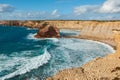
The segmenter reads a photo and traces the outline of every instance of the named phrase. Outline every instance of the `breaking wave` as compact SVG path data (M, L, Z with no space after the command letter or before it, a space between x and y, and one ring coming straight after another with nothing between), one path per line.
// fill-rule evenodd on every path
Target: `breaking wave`
M59 39L55 38L38 38L40 39L33 37L38 33L30 33L27 35L27 39L32 40L38 41L39 40L52 40L54 42L59 42Z
M64 69L69 68L79 67L88 62L98 57L102 57L115 51L112 47L108 45L103 43L90 40L77 39L73 38L58 38L60 39L54 38L44 38L38 39L34 37L36 34L36 30L26 29L27 28L9 27L0 27L0 34L2 34L0 38L0 80L6 80L4 79L11 80L23 80L23 78L26 80L31 80L35 79L42 80L46 80L47 77L52 76L58 72L59 71ZM79 35L80 31L62 30L61 31L61 35L64 36L68 36ZM6 32L7 29L7 34Z
M0 78L0 80L4 80L15 76L18 75L25 74L23 73L30 72L32 70L37 68L43 65L44 64L46 64L51 57L51 56L47 50L46 48L43 55L42 55L30 58L22 57L13 57L13 59L11 60L7 60L9 61L4 63L3 61L2 64L3 62L2 66L0 66L1 67L3 67L8 68L12 66L12 67L19 63L22 65L16 68L18 69L16 71L4 76ZM5 57L5 56L2 58L7 58L9 57ZM4 64L8 64L9 65L4 65Z

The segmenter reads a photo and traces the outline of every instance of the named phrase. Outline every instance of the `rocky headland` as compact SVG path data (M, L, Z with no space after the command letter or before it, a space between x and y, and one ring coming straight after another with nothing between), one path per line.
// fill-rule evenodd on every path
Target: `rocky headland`
M68 36L68 38L71 37L77 38L88 39L102 42L106 43L110 45L116 49L116 44L114 40L114 36L112 30L116 29L119 30L120 28L120 21L86 21L74 20L76 21L72 20L74 21L70 20L16 20L8 21L4 20L6 21L0 21L0 25L16 26L21 26L19 27L23 26L31 28L36 28L40 29L41 28L41 24L42 25L45 23L50 24L48 25L54 26L54 27L58 34L60 28L61 29L67 29L80 30L80 35L78 36ZM40 30L39 29L39 33L38 31L39 36L37 34L36 37L39 37L40 37L40 34L41 34L42 37L42 30L44 32L46 28L46 32L48 29L48 27L47 27L43 29L42 29L40 33Z
M56 75L47 79L48 80L120 80L120 62L119 64L120 58L120 48L117 46L120 45L120 38L119 34L120 26L120 21L76 21L67 21L61 20L57 21L51 21L47 20L49 21L0 21L1 26L2 25L17 26L25 26L31 28L40 28L42 24L47 23L50 25L55 26L59 29L71 29L80 30L80 35L78 36L70 36L72 37L85 39L89 39L98 41L106 43L110 45L115 49L117 50L116 53L105 56L107 57L102 58L98 58L86 64L79 68L67 69L61 71ZM40 35L41 35L41 32L39 30L38 35L40 32ZM40 36L38 36L36 37L42 37ZM116 31L118 32L115 32Z
M74 37L78 38L89 39L94 40L106 43L114 47L114 48L116 47L116 43L114 42L114 38L112 30L114 29L118 29L119 31L120 27L120 21L80 21L78 20L74 21L70 20L72 21L68 20L69 21L65 20L52 20L54 21L50 20L38 20L34 21L30 20L20 21L15 20L13 21L0 21L1 26L2 25L17 26L23 26L31 28L40 28L42 24L46 23L53 26L57 27L59 29L72 29L79 30L81 31L79 36L71 36Z
M61 71L54 76L52 77L50 77L46 80L120 80L120 33L117 31L113 31L114 33L115 42L117 43L117 49L115 53L111 54L108 55L102 58L100 57L86 64L81 67L77 68L67 69Z
M46 23L45 23L40 26L42 27L39 27L39 31L38 32L35 36L37 38L54 38L52 37L56 38L60 38L60 31L57 27L50 25Z

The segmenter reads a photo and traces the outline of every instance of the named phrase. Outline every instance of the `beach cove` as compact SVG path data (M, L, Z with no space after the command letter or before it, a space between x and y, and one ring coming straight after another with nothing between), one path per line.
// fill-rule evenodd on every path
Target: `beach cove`
M69 42L68 44L70 45L71 42L72 43L73 41L74 44L71 44L71 47L72 46L78 46L74 48L74 47L71 48L70 46L64 46L62 46L67 48L70 49L74 49L75 51L81 49L82 49L81 47L79 48L77 47L81 45L81 41L83 43L81 39L75 39L74 40L74 36L77 38L79 38L82 36L79 37L79 35L72 35L73 37L73 38L69 38L68 41L66 40L68 39L63 38L63 42L64 40L68 42ZM62 75L58 74L59 76L52 78L52 80L54 80L55 78L55 80L59 79L63 80L67 79L68 80L72 80L76 78L74 77L72 76L72 74L70 74L71 76L72 77L74 78L69 79L71 78L67 78L67 77L71 77L69 75L66 74L68 73L70 72L69 71L75 71L76 70L76 68L71 70L71 69L66 70L66 68L74 68L72 66L70 67L66 67L65 70L61 71L61 74L65 73L63 72L67 73L63 75L65 75L67 76L62 76ZM97 49L95 50L99 49L101 48L98 48L94 45L92 44L94 43L90 43L90 44L86 42L92 42L88 40L87 39L85 43L87 44L83 44L82 45L84 51L85 48L83 47L86 47L89 51L90 49L94 48L92 49L96 48ZM105 55L93 57L84 63L80 65L76 65L76 67L78 67L84 64L89 61L94 59L98 57L103 57L108 54L105 54ZM109 54L110 53L114 53L113 49L112 48L109 50L113 50L107 53ZM100 45L104 45L102 47L106 45L102 43L103 44L96 42L94 42ZM97 52L96 50L95 52L96 53L93 53L97 55L98 53L99 55L99 51ZM79 68L81 69L77 69L78 71L79 72L79 71L83 71L83 69ZM30 38L28 39L33 39L33 38L29 36L33 36L31 35L27 36ZM57 42L58 41L59 43L59 40L53 39L56 40L52 42ZM81 52L79 51L77 52L73 52L74 53L78 53L76 55L80 54L78 52ZM104 53L106 49L107 48L104 48L105 50L104 49L102 53ZM89 47L87 48L87 46L91 46L93 45L93 47ZM76 45L75 42L80 42L80 44L76 43ZM87 38L90 39L91 38L92 39L90 36ZM77 75L78 73L74 72L76 73L72 72ZM82 77L78 78L78 79L82 79ZM94 77L91 77L91 80L94 80L92 78ZM80 58L74 58L77 59L79 61L78 59ZM100 41L98 40L100 39L96 40L96 41ZM88 52L86 53L90 53L92 52ZM86 54L86 55L90 57L90 56ZM100 50L100 51L101 53L102 50ZM73 56L76 54L71 55ZM63 33L65 33L64 30ZM84 77L83 80L85 80ZM93 40L95 39L94 37ZM64 41L63 43L65 44ZM88 50L85 50L85 52L86 51ZM75 65L75 64L71 64L74 65ZM65 72L67 71L68 71L69 72ZM83 45L87 45L85 46ZM107 45L106 47L108 47ZM83 60L85 60L84 58ZM98 58L97 60L99 60ZM75 63L77 64L79 63ZM89 71L88 69L87 71ZM85 75L84 73L83 75ZM90 80L90 78L88 79ZM74 34L74 31L73 32ZM33 34L34 36L34 33ZM77 80L77 77L76 79Z

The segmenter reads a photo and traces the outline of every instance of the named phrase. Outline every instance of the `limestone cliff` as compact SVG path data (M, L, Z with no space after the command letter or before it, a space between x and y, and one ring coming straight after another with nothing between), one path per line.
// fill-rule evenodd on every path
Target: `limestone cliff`
M83 36L88 36L100 38L111 39L113 39L113 35L112 30L115 29L120 29L120 21L117 21L113 22L87 22L87 26L86 24L82 29L81 34Z
M117 32L113 32L115 33L114 38L115 36L115 40L117 44L117 49L116 53L110 54L103 58L98 58L86 64L79 68L67 69L60 71L59 73L52 77L50 77L46 80L120 80L120 45L119 47L120 43L120 34Z
M54 21L50 20L52 21L48 20L49 21L45 20L47 21L33 21L27 20L29 21L0 21L0 24L18 26L16 25L20 26L24 26L34 28L39 28L40 25L46 22L50 24L59 27L57 28L76 29L80 29L81 31L81 35L86 36L90 36L104 38L113 38L112 29L120 29L120 21L76 21L78 20L74 21L70 21L64 20L66 21L62 20L52 20ZM99 33L99 37L98 35Z
M37 38L60 38L60 32L58 28L57 27L44 23L46 24L41 25L41 26L38 32L35 36Z
M117 29L119 30L120 28L120 21L47 21L47 22L56 26L59 28L74 29L76 29L81 30L80 34L81 35L77 37L79 38L90 39L100 41L108 44L114 47L114 49L116 45L114 41L114 38L112 30Z
M114 42L114 40L112 32L113 29L120 29L120 21L81 21L77 20L75 21L59 20L45 20L47 21L42 20L32 21L33 20L29 20L27 21L0 21L0 24L8 25L17 26L17 25L20 26L24 26L32 28L39 28L40 26L41 25L46 22L47 23L51 25L55 26L61 29L63 28L66 29L74 29L81 30L80 36L78 37L82 38L91 39L100 41L104 42L113 46L117 46L116 45Z
M120 38L118 33L116 36L114 36L112 31L115 30L120 30L120 21L0 21L0 24L3 25L20 26L24 26L34 28L39 28L42 23L46 22L50 24L59 27L57 28L72 29L77 29L81 30L80 36L76 37L79 38L83 38L95 40L101 41L109 44L113 46L116 46L115 41L117 42L117 47L120 46ZM117 50L116 54L109 55L104 58L99 58L95 60L88 63L82 67L81 68L69 69L64 70L59 72L56 76L47 79L50 80L120 80L120 48L118 47ZM115 39L114 41L114 37L116 37Z

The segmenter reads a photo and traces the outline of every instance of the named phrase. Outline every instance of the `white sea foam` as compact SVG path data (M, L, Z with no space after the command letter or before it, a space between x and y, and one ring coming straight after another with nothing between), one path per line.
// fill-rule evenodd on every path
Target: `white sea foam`
M30 72L31 70L36 69L44 64L46 64L51 57L51 56L48 52L46 48L45 51L43 55L38 56L31 58L25 58L25 57L21 59L19 57L15 57L17 58L13 60L19 60L17 62L21 62L23 64L16 69L19 69L14 72L4 76L0 78L0 80L4 80L15 76L18 75L25 74L26 72ZM14 65L16 65L16 63L15 61ZM10 63L9 62L9 64L10 64Z
M44 39L52 40L54 42L59 42L59 39L57 38L46 38Z
M28 30L34 30L31 28L25 28Z
M28 30L37 30L37 28L25 28Z
M64 38L60 39L60 44L58 48L59 49L62 51L64 51L64 57L66 58L66 62L68 62L66 66L65 64L63 68L78 67L84 64L89 61L94 59L98 57L102 57L108 54L114 53L115 51L110 45L103 43L95 41L89 40L77 39L73 38L69 39Z
M61 29L60 32L65 34L69 34L70 33L69 37L70 36L75 36L80 35L80 30L73 30L65 29Z
M53 69L50 69L46 72L53 71L53 73L54 73L58 72L59 68L61 69L73 67L78 67L100 55L101 53L101 55L108 54L104 52L104 50L109 52L112 53L115 51L112 47L106 44L99 42L90 40L74 39L76 38L66 39L64 38L60 39L60 41L56 38L46 38L42 40L48 39L51 40L55 42L60 42L60 44L58 48L62 51L64 52L64 56L63 56L59 54L63 54L61 53L57 54L57 57L56 56L55 54L52 60L51 67ZM14 61L19 62L21 62L22 66L18 67L18 70L5 76L4 76L1 78L0 79L1 80L7 79L20 74L20 75L30 71L33 69L35 69L44 64L47 63L51 56L50 55L47 51L46 49L45 52L43 55L31 58L32 59L28 58L20 58L18 57L14 58ZM64 59L65 57L66 65L62 65L56 66L58 65L53 65L55 60L54 59L58 57L58 59L61 58L59 59ZM9 66L15 65L18 63L11 64L10 62ZM85 51L84 55L79 51ZM98 53L96 53L96 49L99 49ZM68 50L65 49L71 49L73 52L72 52ZM102 48L108 48L106 49L102 50L104 49ZM82 55L82 60L81 57L81 53ZM100 43L101 46L99 46ZM11 62L13 61L8 61ZM9 63L4 63L7 64ZM96 45L97 43L98 45ZM72 53L74 52L74 54Z
M80 33L80 30L73 30L65 29L61 29L60 32L72 33Z
M52 40L54 42L58 42L60 40L56 38L38 38L40 39L33 37L38 33L30 33L27 37L27 39L38 41L39 40Z
M61 42L62 45L63 43L62 47L68 48L73 50L77 50L84 49L82 50L89 49L87 50L95 49L99 49L100 47L99 48L97 44L101 44L99 45L103 46L109 50L107 51L111 51L109 52L113 53L116 51L109 45L101 42L90 40L77 39L71 38L72 39L67 39L63 38L63 40ZM96 44L95 45L95 43L96 43ZM93 47L90 47L91 46Z
M79 67L86 63L86 62L90 62L89 61L94 59L100 56L104 56L108 54L112 53L112 47L106 44L104 45L101 43L90 40L85 40L72 38L66 39L68 38L61 38L58 45L60 46L56 47L56 49L51 51L52 58L50 64L50 68L46 68L45 73L48 73L49 75L53 75L57 73L60 70L68 68ZM58 61L60 62L57 62Z
M93 42L95 42L102 45L108 47L106 48L110 48L108 49L113 53L115 53L116 50L114 48L107 44L101 42L95 41Z
M33 40L37 40L37 38L33 37L38 33L30 33L27 37L27 39Z

